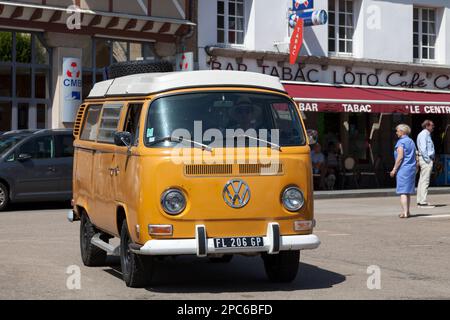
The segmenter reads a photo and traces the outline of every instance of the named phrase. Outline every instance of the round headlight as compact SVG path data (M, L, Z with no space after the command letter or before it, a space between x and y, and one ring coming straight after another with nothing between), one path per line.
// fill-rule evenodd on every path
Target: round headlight
M299 188L295 187L287 187L283 193L282 197L282 201L284 206L288 211L292 211L292 212L300 210L303 207L304 203L304 197L302 192Z
M161 200L161 204L165 212L171 215L176 215L181 213L186 207L186 199L184 195L181 190L175 189L169 189L162 194Z

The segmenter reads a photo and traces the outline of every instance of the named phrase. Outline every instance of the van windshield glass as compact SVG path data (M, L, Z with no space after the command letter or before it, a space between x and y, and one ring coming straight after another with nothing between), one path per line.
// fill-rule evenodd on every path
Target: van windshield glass
M10 134L6 135L0 136L0 155L1 155L8 151L13 147L16 145L25 138L28 136L24 135L15 135Z
M178 137L215 147L232 147L236 146L233 142L239 137L245 136L250 139L244 138L246 146L260 146L263 140L279 146L298 146L305 145L306 141L300 119L295 106L290 100L281 95L226 91L228 92L207 92L176 95L159 98L152 103L149 110L146 129L144 136L146 147L165 147L173 146L176 142L169 137Z

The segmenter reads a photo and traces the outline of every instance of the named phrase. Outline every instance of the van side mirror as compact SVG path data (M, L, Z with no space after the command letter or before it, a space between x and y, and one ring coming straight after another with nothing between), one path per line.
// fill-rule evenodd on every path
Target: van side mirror
M20 161L24 161L28 160L32 158L31 154L26 153L22 153L18 155L17 160Z
M131 148L132 142L131 144L132 138L132 136L130 132L129 132L123 131L125 132L115 132L114 135L114 142L116 146L121 146L119 147L126 146L127 148Z
M310 146L316 144L318 141L318 132L316 130L308 129L307 131L308 141Z

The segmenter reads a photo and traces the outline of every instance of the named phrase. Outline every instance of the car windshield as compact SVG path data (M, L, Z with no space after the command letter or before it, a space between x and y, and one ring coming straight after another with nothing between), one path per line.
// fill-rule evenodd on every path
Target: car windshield
M27 137L26 135L6 134L3 134L5 135L0 136L0 155L2 155L16 145L21 141Z
M229 142L238 137L247 137L246 145L253 146L256 142L259 146L263 140L278 146L298 146L305 145L306 141L300 119L295 106L289 99L281 95L228 91L226 92L206 92L168 96L159 98L152 103L149 110L145 135L145 144L150 147L172 146L175 142L169 137L182 137L187 141L191 140L200 143L216 147L222 147L235 146Z

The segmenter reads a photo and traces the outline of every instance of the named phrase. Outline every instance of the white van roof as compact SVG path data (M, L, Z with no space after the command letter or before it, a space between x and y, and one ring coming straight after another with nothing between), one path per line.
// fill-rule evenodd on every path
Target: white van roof
M175 72L163 73L155 73L137 74L118 78L96 83L87 98L98 98L112 96L121 96L126 95L130 96L145 95L176 89L196 87L226 86L253 87L269 89L285 92L285 90L279 79L279 78L258 73L237 71L209 70L204 70L200 71Z

